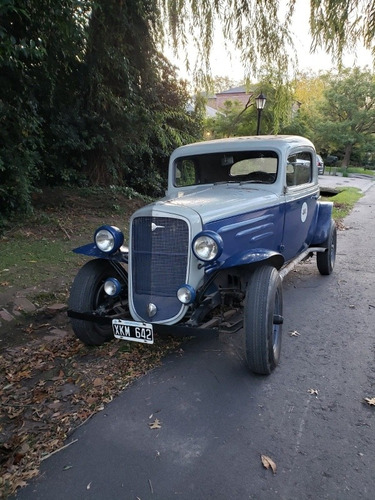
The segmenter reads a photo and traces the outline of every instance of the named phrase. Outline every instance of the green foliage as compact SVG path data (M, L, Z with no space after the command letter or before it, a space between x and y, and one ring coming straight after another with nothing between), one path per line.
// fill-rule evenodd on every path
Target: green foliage
M221 29L224 39L230 42L240 50L244 71L248 76L256 74L262 65L275 67L277 76L286 75L293 64L294 60L290 57L292 44L290 34L290 24L294 1L290 2L284 18L280 16L279 2L266 0L254 0L240 1L196 0L175 1L158 0L167 32L175 46L185 47L192 42L197 50L197 61L191 61L187 55L186 62L187 66L193 69L198 80L200 76L210 74L209 55L213 44L215 30Z
M329 85L324 92L323 99L319 105L320 119L315 123L316 142L324 149L329 151L338 150L344 151L343 166L348 167L354 148L374 148L375 118L375 77L369 70L351 69L344 69L337 73L328 77Z
M0 5L0 86L2 90L0 104L0 226L15 212L26 212L32 210L32 195L40 186L65 184L81 186L119 184L151 194L160 194L165 184L167 159L171 151L180 144L193 141L200 137L202 116L198 109L189 115L186 111L189 96L185 83L177 80L175 70L156 49L156 40L161 28L156 1L132 0L128 2L79 0L3 0Z
M312 50L314 50L318 47L323 47L337 59L340 66L343 53L346 48L351 49L360 41L375 54L374 37L375 39L375 1L371 0L364 2L359 2L352 0L310 0L310 25L313 38Z
M32 2L24 2L20 0L6 0L0 5L0 86L2 90L0 105L0 142L2 146L0 153L1 196L0 211L2 220L17 211L24 212L31 210L31 196L37 186L44 182L44 175L52 173L49 168L50 148L55 138L50 133L52 123L56 123L56 108L65 107L73 89L71 77L77 66L77 58L83 49L82 22L83 8L79 9L81 2L74 0L39 0Z
M255 91L263 91L269 99L262 116L261 133L274 133L291 130L307 135L309 122L306 116L291 114L292 89L286 77L294 63L287 50L291 43L290 26L295 0L289 1L284 17L280 16L279 3L267 0L231 1L204 0L200 1L134 0L2 0L0 4L0 226L15 212L31 211L33 192L46 185L69 184L73 186L120 184L150 195L161 194L165 185L168 156L175 147L202 138L202 103L198 99L194 113L186 113L189 97L186 83L178 81L175 70L161 53L163 39L172 39L177 46L186 48L192 40L199 50L195 70L196 77L209 74L208 58L216 29L220 26L225 38L241 51L244 71L248 75L257 75L261 83ZM339 56L345 46L361 38L368 47L373 47L375 0L358 4L352 1L310 0L311 22L315 46L322 45ZM348 144L351 148L362 147L366 138L366 155L375 149L369 146L373 124L361 119L361 109L365 106L368 116L373 116L367 100L360 100L359 91L373 99L360 75L358 82L352 81L358 91L357 108L348 119L362 124L362 128L348 128L342 120L332 120L330 135L323 122L312 133L326 149L341 148L349 159ZM216 123L209 123L213 135L253 134L256 129L256 110L250 105L245 111L230 105ZM348 96L337 78L335 93ZM326 99L330 106L335 99L327 93ZM345 137L346 144L338 145L339 137ZM337 101L339 108L346 104L343 99ZM267 72L260 71L261 63Z
M284 124L290 122L292 105L293 101L292 90L288 84L280 85L278 79L272 80L272 75L265 75L259 84L250 87L252 95L245 107L238 101L225 101L225 107L213 118L207 118L205 122L205 138L220 138L224 137L254 135L256 134L257 126L258 114L255 103L255 97L262 92L266 95L267 99L266 105L261 114L261 121L260 134L275 134L283 130Z
M374 176L375 178L375 171L374 167L372 168L367 168L355 167L351 166L345 169L340 169L343 174L345 173L348 174L358 174Z
M334 203L333 216L334 220L342 219L348 215L356 203L363 195L359 189L355 188L342 188L337 195L328 198L328 201L332 201ZM322 199L325 200L324 196Z

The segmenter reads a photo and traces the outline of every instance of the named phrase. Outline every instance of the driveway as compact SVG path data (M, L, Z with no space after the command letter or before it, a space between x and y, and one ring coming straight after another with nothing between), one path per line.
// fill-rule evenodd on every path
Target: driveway
M375 255L373 251L375 230L375 189L368 189L344 224L348 230L339 232L337 263L333 274L327 277L319 276L314 259L297 267L284 281L284 334L281 364L270 377L250 375L245 365L242 335L234 334L187 342L182 351L167 358L162 366L140 379L74 433L67 447L44 462L40 477L18 492L17 499L63 500L86 499L104 500L115 499L133 500L250 499L262 500L279 499L373 499L375 488L375 408L365 403L364 398L375 398L374 328L375 316ZM276 463L276 474L262 465L261 454L269 457Z
M356 175L352 174L348 177L344 177L340 175L324 175L319 175L319 184L322 191L325 188L330 188L355 187L359 189L363 192L366 192L370 187L374 185L375 179L373 176L361 175Z

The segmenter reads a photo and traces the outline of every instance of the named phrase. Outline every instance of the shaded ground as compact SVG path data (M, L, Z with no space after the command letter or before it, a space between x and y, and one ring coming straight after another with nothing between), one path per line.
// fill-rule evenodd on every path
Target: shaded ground
M129 216L146 201L138 198L132 199L117 193L111 197L99 190L95 195L66 190L52 190L36 195L36 212L32 218L15 225L0 238L0 375L1 379L0 390L0 498L6 497L38 473L41 461L61 448L67 437L86 420L99 411L132 381L159 364L162 357L171 350L178 349L178 343L170 340L158 341L157 345L147 347L115 340L99 348L88 348L75 338L66 315L66 306L71 282L79 267L87 259L71 253L70 249L90 241L95 228L104 223L115 224L126 231ZM54 255L54 245L63 248L62 257ZM39 251L43 245L46 249L45 256Z

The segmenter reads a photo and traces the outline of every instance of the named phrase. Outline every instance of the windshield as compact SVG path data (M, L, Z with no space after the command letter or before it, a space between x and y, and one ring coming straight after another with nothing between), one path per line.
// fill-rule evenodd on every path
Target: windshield
M240 152L216 153L189 156L176 159L174 167L174 186L180 187L204 184L237 182L235 183L261 183L270 184L276 181L278 166L278 157L276 152L270 151L242 151Z

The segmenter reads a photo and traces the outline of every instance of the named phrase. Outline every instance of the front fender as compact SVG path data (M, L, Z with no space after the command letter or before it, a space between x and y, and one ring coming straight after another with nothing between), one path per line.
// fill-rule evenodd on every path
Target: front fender
M318 210L317 223L316 221L315 232L312 238L310 246L318 246L323 245L326 241L328 237L330 230L332 217L333 203L331 202L319 202L317 206Z
M94 243L90 243L85 245L78 247L72 250L74 253L86 255L90 257L94 257L99 258L110 260L114 260L127 263L128 261L128 252L122 252L119 250L112 254L110 254L100 251Z
M268 261L271 264L278 269L280 269L284 263L285 259L281 254L267 249L260 248L258 249L253 249L237 253L231 256L222 263L219 269L223 269L235 267Z

